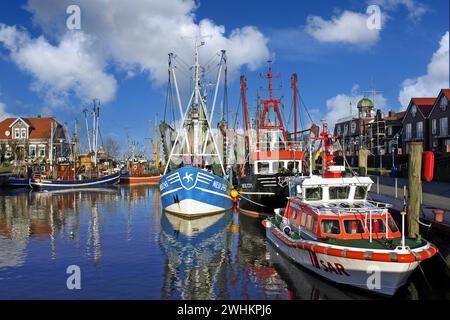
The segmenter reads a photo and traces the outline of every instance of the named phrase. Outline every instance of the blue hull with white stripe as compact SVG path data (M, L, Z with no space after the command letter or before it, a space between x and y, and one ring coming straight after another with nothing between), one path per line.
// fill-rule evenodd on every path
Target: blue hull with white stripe
M161 200L164 210L180 215L193 217L225 211L233 207L233 202L230 193L231 184L223 178L215 175L206 171L189 166L184 167L174 170L163 176L160 181Z
M110 186L117 185L120 181L120 172L118 172L113 174L94 179L76 180L71 181L55 180L31 180L30 185L33 189L44 190L74 189L89 188Z

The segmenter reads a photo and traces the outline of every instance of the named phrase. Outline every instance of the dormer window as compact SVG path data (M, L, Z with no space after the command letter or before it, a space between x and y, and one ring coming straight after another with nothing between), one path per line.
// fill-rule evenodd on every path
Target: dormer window
M15 128L14 131L14 138L16 139L20 139L20 134L21 136L20 129L21 128Z

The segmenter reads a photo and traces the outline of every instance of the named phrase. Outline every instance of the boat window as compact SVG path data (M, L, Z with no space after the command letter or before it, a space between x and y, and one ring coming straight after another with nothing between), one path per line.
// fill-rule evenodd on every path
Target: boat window
M283 171L284 167L284 163L283 161L279 161L277 162L273 162L273 172L279 172Z
M258 165L258 173L261 174L268 174L269 172L269 163L259 162Z
M344 187L329 187L329 199L332 200L340 200L347 199L349 195L350 186L346 186Z
M322 198L322 188L320 187L316 187L318 188L306 188L305 191L305 200L310 201L314 201L321 200Z
M306 228L309 230L313 229L312 228L312 217L313 216L309 215L307 217L307 224Z
M357 200L365 200L367 196L367 191L369 189L365 186L357 186L355 190L355 195L354 199Z
M386 232L385 225L384 221L381 219L373 219L372 222L372 233L384 233Z
M301 220L301 224L304 228L306 224L306 217L307 215L304 211L302 214Z
M289 161L288 164L288 168L289 172L294 172L294 169L297 169L295 165L295 162L293 161Z
M311 231L316 232L317 224L317 218L315 217L314 216L313 221L312 227Z
M388 224L391 231L391 232L395 233L399 231L399 230L393 218L391 217L389 217L388 220Z
M344 224L345 232L348 234L362 234L365 232L362 221L357 219L353 220L344 220Z
M335 219L326 219L321 221L321 229L324 234L329 234L336 235L340 234L340 225L339 220Z

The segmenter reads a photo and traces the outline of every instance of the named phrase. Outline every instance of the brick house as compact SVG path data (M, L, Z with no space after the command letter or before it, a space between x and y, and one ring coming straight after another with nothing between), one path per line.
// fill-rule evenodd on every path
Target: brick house
M387 154L391 154L393 146L397 145L396 151L399 151L396 153L401 153L402 143L402 135L401 135L403 127L402 122L405 116L406 112L399 112L389 111L388 115L384 117L386 131L385 135L384 144L384 148Z
M402 149L404 150L404 154L408 154L408 142L422 142L424 151L430 150L429 132L430 133L429 117L437 99L435 98L412 98L409 104L402 122L403 126L402 137Z
M63 126L54 119L37 117L33 118L24 118L18 117L16 118L7 118L0 122L0 162L11 161L18 163L49 163L51 154L50 149L52 135L51 131L53 128L53 158L56 159L59 157L66 156L69 147L64 130Z
M450 89L442 89L437 98L431 112L429 116L430 129L429 142L430 150L434 152L441 153L446 153L450 152L450 134L448 124L448 120L450 117Z

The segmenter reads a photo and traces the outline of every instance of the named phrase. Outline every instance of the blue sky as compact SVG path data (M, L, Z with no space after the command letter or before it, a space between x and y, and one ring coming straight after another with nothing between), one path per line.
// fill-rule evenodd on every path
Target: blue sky
M440 87L448 86L448 51L449 5L447 0L388 0L358 1L354 0L288 1L201 1L181 0L155 1L129 1L126 8L117 0L99 2L82 0L64 1L30 0L0 3L0 116L21 116L52 115L73 128L75 119L83 120L81 111L95 95L102 98L101 128L104 139L110 136L126 144L126 130L132 138L146 145L149 136L148 121L154 119L156 113L163 115L168 51L173 51L189 61L192 51L180 33L199 29L214 36L205 48L205 57L225 47L228 51L230 68L229 91L229 112L236 111L239 98L239 74L244 73L248 80L248 98L253 109L257 88L266 84L258 79L258 74L266 71L266 60L273 59L273 70L282 76L275 81L284 87L277 94L284 96L285 117L289 118L292 101L290 90L290 74L295 71L299 76L299 90L315 121L325 118L332 122L349 113L348 102L354 103L373 86L380 91L374 100L382 110L400 110L411 95L421 96L437 94ZM68 15L64 12L69 4L79 4L82 15L80 31L68 31L64 25ZM381 30L368 30L365 24L367 7L371 4L379 4L383 21ZM186 88L188 79L181 76L180 80Z

